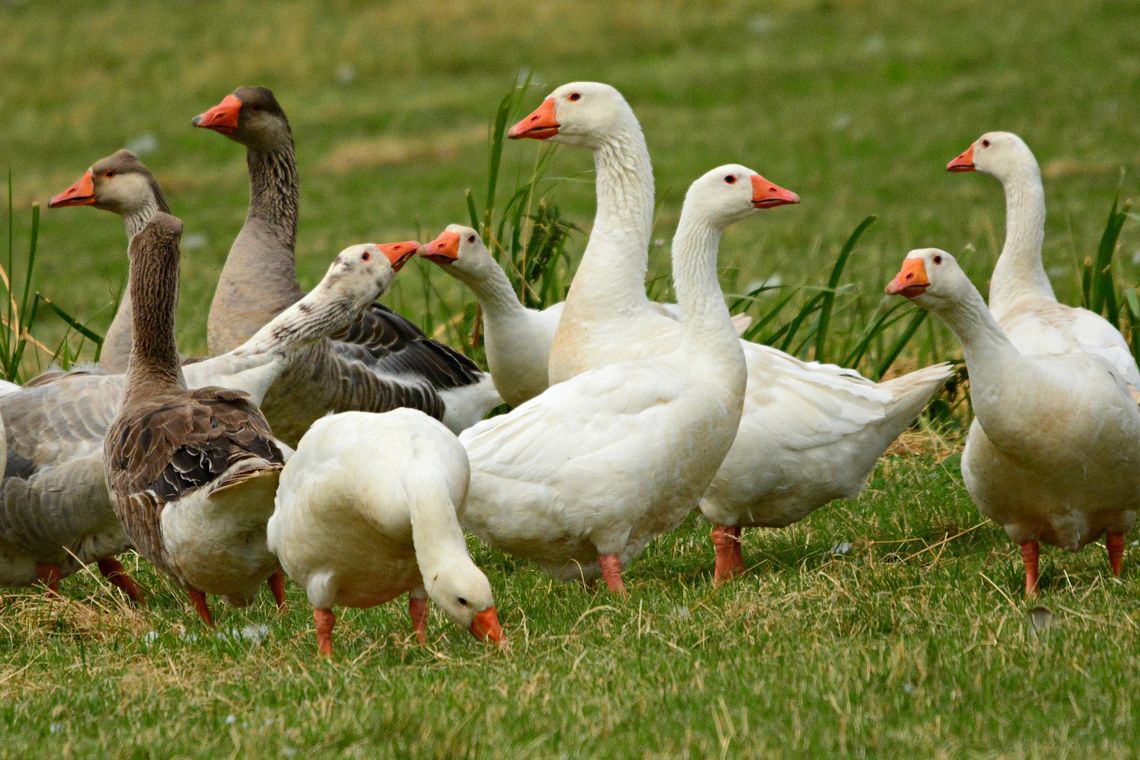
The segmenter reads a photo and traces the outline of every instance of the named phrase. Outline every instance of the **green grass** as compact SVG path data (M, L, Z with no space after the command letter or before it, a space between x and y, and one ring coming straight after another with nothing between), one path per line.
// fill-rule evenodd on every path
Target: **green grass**
M990 177L946 175L943 165L989 128L1020 132L1042 161L1048 205L1045 258L1060 297L1071 304L1089 297L1135 321L1135 294L1112 302L1103 286L1105 211L1138 194L1140 25L1129 0L1033 3L810 1L606 4L571 0L310 5L294 0L255 10L219 3L0 4L0 170L14 174L14 251L30 249L29 206L67 187L91 162L147 134L158 148L145 156L198 245L184 251L179 333L184 352L203 351L205 316L221 262L244 217L247 188L241 147L188 123L240 83L272 86L292 119L302 180L298 259L303 285L313 285L340 247L362 240L428 239L450 222L470 223L469 187L480 219L487 206L487 139L496 108L521 69L536 83L510 117L520 117L556 85L576 78L609 81L623 90L643 123L656 170L659 208L650 274L653 293L667 298L667 246L687 183L720 162L742 162L803 196L803 205L764 213L730 231L722 245L723 284L738 297L776 273L789 288L760 294L751 312L759 319L793 288L803 288L758 334L789 336L789 314L816 304L790 343L878 370L913 317L905 307L889 331L865 346L860 338L889 305L881 290L909 248L947 247L982 287L1001 246L1003 218L1001 188ZM745 534L750 573L739 583L714 591L706 526L695 520L652 546L628 571L629 600L558 584L498 553L477 548L513 645L509 653L488 652L434 611L426 650L414 645L402 603L341 615L336 663L316 662L311 618L299 588L289 587L291 611L276 616L266 595L252 609L219 613L221 629L268 626L263 642L218 638L200 627L177 592L142 563L135 568L152 601L135 611L93 577L69 578L58 601L33 590L0 591L0 756L649 756L1130 756L1140 742L1132 696L1140 692L1140 579L1132 541L1123 580L1109 577L1103 547L1071 555L1045 550L1040 598L1025 602L1017 551L996 526L982 522L962 489L953 430L946 441L924 431L882 462L866 494L828 507L790 529ZM36 244L36 289L101 334L126 271L125 238L117 218L91 209L44 210ZM385 301L454 339L475 313L458 285L423 262L405 269ZM541 189L569 223L588 231L595 199L588 155L564 148L551 157ZM503 144L497 208L532 174L542 147L529 142ZM908 367L961 355L944 328L927 319L899 358ZM1140 227L1133 213L1120 227L1113 274L1126 287L1140 281ZM64 336L65 320L40 318L36 334L53 349ZM845 260L840 252L862 220L877 216ZM1038 634L1028 614L1036 604L1049 609L1051 624ZM573 232L563 250L575 262L585 238ZM24 284L19 255L10 277ZM566 283L543 282L548 297Z

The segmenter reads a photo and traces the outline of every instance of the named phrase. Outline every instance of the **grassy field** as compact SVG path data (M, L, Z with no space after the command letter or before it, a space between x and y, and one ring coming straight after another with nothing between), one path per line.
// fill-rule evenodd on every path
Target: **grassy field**
M241 83L271 86L292 119L303 183L298 255L302 284L315 284L337 250L352 242L426 237L467 216L463 190L484 185L488 122L521 70L537 82L518 117L564 80L595 79L618 85L641 118L653 157L660 205L650 272L657 283L668 269L668 243L687 183L716 164L740 161L802 195L802 206L771 211L730 231L721 247L725 289L737 293L774 274L790 285L823 285L842 241L867 214L878 214L847 269L835 316L838 336L855 334L883 300L882 287L909 248L934 244L952 251L982 286L1002 243L1002 195L992 178L946 175L944 164L989 128L1020 132L1042 161L1049 207L1045 260L1062 299L1078 299L1080 264L1093 253L1113 198L1140 192L1140 12L1130 0L1023 3L805 1L612 4L568 1L280 3L247 9L217 2L58 4L0 2L0 169L11 168L17 209L16 248L26 243L28 206L66 188L93 161L126 144L153 148L144 155L197 244L184 252L179 334L184 352L205 349L205 318L217 273L246 212L247 187L241 147L188 121ZM828 507L792 529L745 534L750 572L742 582L714 591L706 525L693 520L630 567L628 601L555 583L499 554L478 548L513 648L492 653L433 612L428 649L416 648L402 605L344 614L337 629L338 661L316 662L311 618L300 589L290 587L291 611L278 617L269 601L219 615L222 637L202 630L174 589L139 564L150 604L130 609L93 577L71 578L55 602L33 589L0 592L0 756L611 756L747 756L1128 757L1140 746L1140 720L1131 698L1140 692L1140 555L1133 535L1122 581L1109 577L1103 547L1072 556L1045 550L1040 598L1025 602L1016 548L969 504L957 466L958 432L915 432L883 462L864 496ZM125 235L112 215L83 208L43 212L37 287L101 332L126 269ZM385 300L414 318L443 324L466 300L455 284L425 264L407 267ZM594 206L589 156L565 149L554 160L549 196L586 231ZM941 327L923 327L903 359L909 365L960 355ZM1140 223L1124 227L1117 273L1126 284L1140 280ZM530 174L539 146L508 144L504 186ZM585 243L581 233L568 246L575 258ZM63 334L49 319L44 336Z

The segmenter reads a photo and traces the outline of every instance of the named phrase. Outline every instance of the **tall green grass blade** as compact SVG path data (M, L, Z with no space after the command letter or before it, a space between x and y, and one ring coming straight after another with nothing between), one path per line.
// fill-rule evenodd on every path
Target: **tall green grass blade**
M844 244L832 268L828 283L821 302L817 324L815 346L815 359L819 361L826 361L826 347L833 305L842 274L847 262L863 232L877 220L876 216L872 215L865 218L855 229Z
M871 379L877 382L882 378L901 353L907 344L926 318L928 313L920 308L912 317L907 326L891 345L875 367L871 375Z
M1090 277L1091 281L1089 308L1096 313L1102 314L1113 324L1119 324L1119 316L1112 273L1112 260L1115 254L1120 234L1131 205L1126 203L1122 211L1119 207L1119 196L1114 199L1098 248L1093 270Z

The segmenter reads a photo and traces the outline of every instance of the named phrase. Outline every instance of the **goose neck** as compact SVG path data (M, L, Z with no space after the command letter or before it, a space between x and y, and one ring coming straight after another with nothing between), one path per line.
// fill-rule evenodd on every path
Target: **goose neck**
M990 293L991 306L1001 309L1019 298L1032 295L1056 299L1045 271L1042 259L1042 248L1044 236L1045 206L1043 187L1037 165L1033 163L1008 176L1003 183L1006 201L1006 234L1004 244L992 277Z
M435 488L425 487L410 504L413 542L421 575L426 579L443 574L448 566L460 562L471 562L462 531L455 517L455 508L445 485L437 483Z
M616 132L595 148L597 210L591 234L567 301L577 300L591 303L611 313L635 310L647 304L644 285L648 262L648 249L654 205L654 183L648 150L639 127L632 125Z
M998 324L990 310L976 289L971 285L968 293L935 311L960 341L970 377L971 386L975 400L980 396L975 391L982 391L981 396L991 395L1005 386L1009 371L1024 360Z
M683 209L673 244L673 280L679 306L685 315L684 328L685 340L708 349L731 345L736 346L738 342L718 280L717 253L723 229L710 223Z
M268 148L248 148L247 161L250 184L250 203L247 221L254 219L260 220L279 245L275 249L289 253L288 265L292 272L298 213L299 185L294 147L291 137L278 145Z
M523 312L524 308L503 269L496 263L492 261L483 264L477 272L471 273L453 269L453 274L471 289L479 303L485 317L489 319L502 318L509 318Z
M183 384L180 362L175 339L175 317L178 289L179 254L176 244L169 248L160 246L153 249L131 250L130 290L133 328L132 347L128 366L126 400L155 389L177 387Z
M303 345L326 337L348 326L370 299L363 300L350 294L337 293L322 282L312 291L283 311L266 324L233 352L245 356L274 352L284 354Z

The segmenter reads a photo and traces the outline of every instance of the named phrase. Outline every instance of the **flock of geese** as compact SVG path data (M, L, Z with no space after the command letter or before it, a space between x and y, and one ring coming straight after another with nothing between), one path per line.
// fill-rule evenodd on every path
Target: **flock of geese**
M283 607L285 575L304 588L314 611L320 653L331 656L335 606L375 606L407 592L414 631L425 640L428 598L477 638L505 644L490 584L468 554L463 530L564 580L603 581L613 593L625 594L622 570L657 536L672 530L696 508L712 526L716 584L743 572L742 528L787 526L830 501L859 493L883 450L913 421L951 373L944 363L877 384L844 367L805 361L738 337L748 319L730 316L718 282L717 250L727 226L800 198L742 165L720 165L688 188L671 251L677 304L652 303L644 291L655 194L650 158L639 123L621 93L606 84L578 82L558 87L507 135L587 148L594 155L598 212L566 301L540 311L522 307L506 275L473 228L450 224L431 243L360 244L342 250L314 291L302 293L293 270L299 188L292 135L285 113L269 89L243 86L192 121L246 146L251 192L248 217L229 251L208 316L209 359L186 360L177 353L174 325L182 228L154 177L133 154L122 150L97 162L50 206L91 205L122 216L129 240L129 287L106 337L99 368L45 374L0 396L4 471L0 497L0 584L58 586L60 580L90 563L137 603L144 594L115 557L131 547L184 587L202 621L213 625L206 594L247 605L264 583ZM1140 506L1140 374L1121 334L1097 314L1057 303L1042 265L1044 198L1037 162L1021 138L998 132L984 134L946 168L990 173L1003 183L1007 200L1006 241L993 276L988 306L949 253L934 248L911 251L885 291L905 297L944 320L963 345L975 415L962 461L965 484L976 505L1022 548L1028 594L1036 590L1039 540L1072 550L1105 535L1112 572L1120 574L1124 541ZM488 373L376 301L407 261L418 253L469 287L483 310ZM503 402L513 410L483 419Z

